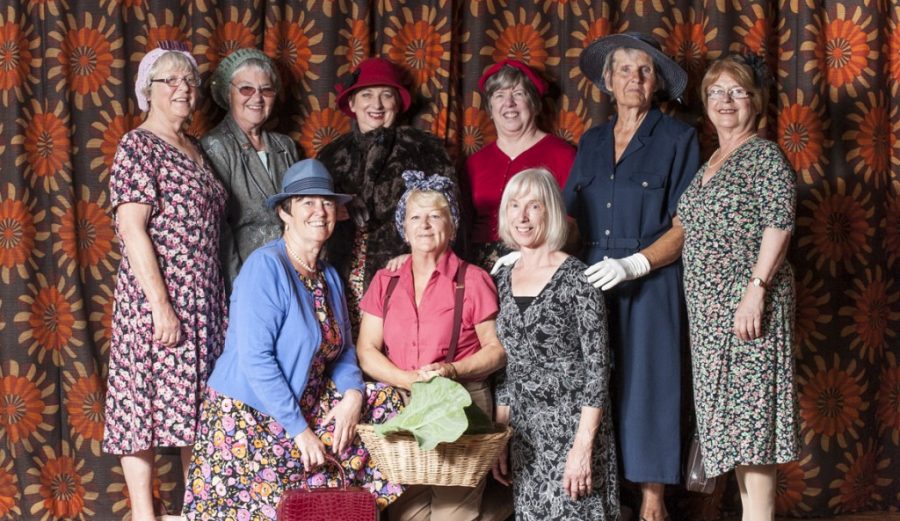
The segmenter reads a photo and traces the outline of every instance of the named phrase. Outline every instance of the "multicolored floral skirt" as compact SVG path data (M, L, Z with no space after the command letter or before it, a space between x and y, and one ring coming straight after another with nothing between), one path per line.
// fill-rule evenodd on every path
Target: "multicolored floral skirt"
M201 410L200 429L195 445L185 493L184 514L189 520L231 519L240 521L261 520L275 520L278 502L286 489L299 486L304 474L299 451L282 426L271 417L209 388ZM381 509L397 499L405 487L386 481L370 458L368 452L357 435L352 445L339 457L351 486L359 486L371 491ZM381 384L367 383L366 400L361 423L380 423L395 415L402 407L402 400L396 389ZM324 398L315 416L314 430L328 449L332 443L333 423L322 426L322 420L331 408L339 402L340 396L329 379ZM310 487L338 487L340 477L337 469L326 466L307 476Z

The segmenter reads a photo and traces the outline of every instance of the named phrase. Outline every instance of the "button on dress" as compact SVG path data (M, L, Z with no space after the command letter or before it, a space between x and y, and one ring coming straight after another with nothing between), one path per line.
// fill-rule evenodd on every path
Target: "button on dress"
M630 481L674 484L680 482L681 356L686 350L687 329L681 277L682 267L679 260L639 279L625 282L604 293L608 307L610 340L613 353L614 410L625 478ZM606 258L624 258L645 248L670 229L679 197L689 184L699 165L699 152L696 132L693 128L663 114L655 107L650 110L616 165L614 161L614 118L610 123L590 129L583 137L563 195L568 213L577 221L585 245L583 259L589 266Z

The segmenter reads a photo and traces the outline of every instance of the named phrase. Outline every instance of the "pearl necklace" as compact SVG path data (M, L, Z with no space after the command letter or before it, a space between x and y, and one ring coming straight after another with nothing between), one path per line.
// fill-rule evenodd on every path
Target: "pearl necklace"
M288 251L291 256L305 269L312 274L316 273L316 269L315 269L305 262L302 259L291 247L287 240L285 238L285 244Z
M719 158L714 161L711 161L708 163L707 170L711 170L717 167L728 157L735 151L739 148L746 142L756 135L755 133L750 133L747 137L743 139L736 145L726 154L723 154L721 147L715 151L719 154Z

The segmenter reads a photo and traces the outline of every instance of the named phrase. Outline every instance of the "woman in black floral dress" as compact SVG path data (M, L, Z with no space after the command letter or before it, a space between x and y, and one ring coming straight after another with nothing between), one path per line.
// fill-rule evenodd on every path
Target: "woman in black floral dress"
M618 519L619 511L615 448L608 396L609 362L606 311L601 293L586 280L584 263L560 251L566 237L565 212L556 179L545 169L529 169L515 175L506 186L501 200L498 227L502 240L523 254L514 265L502 267L496 278L501 307L497 320L497 332L508 354L507 368L497 387L497 421L511 425L516 433L494 467L494 477L504 484L512 483L517 520L573 519L606 521Z
M715 476L735 469L746 520L774 520L776 465L797 459L799 447L793 352L793 278L790 266L784 261L794 223L795 175L775 143L756 137L757 118L767 106L762 60L735 56L714 63L703 78L701 95L718 136L720 147L699 171L679 202L678 213L685 229L684 278L690 330L697 427L707 475Z

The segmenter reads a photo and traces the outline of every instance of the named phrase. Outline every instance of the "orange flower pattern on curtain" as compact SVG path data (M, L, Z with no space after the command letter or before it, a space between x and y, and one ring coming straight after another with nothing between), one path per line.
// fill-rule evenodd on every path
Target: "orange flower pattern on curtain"
M900 281L900 6L895 2L864 0L748 0L543 0L535 2L504 0L326 0L231 2L168 0L11 0L0 9L0 327L0 519L124 519L130 499L118 461L100 451L106 371L116 267L120 259L108 197L109 168L120 137L143 121L133 97L133 81L140 58L162 40L184 40L192 49L204 78L203 97L188 129L198 135L215 125L224 114L210 100L206 82L221 59L240 47L255 46L274 58L285 87L271 126L293 137L308 158L351 128L351 120L335 108L334 87L364 59L378 52L404 69L415 100L408 122L439 136L459 162L497 138L476 81L494 61L513 56L530 64L554 86L541 115L544 128L575 144L586 130L610 118L611 102L580 71L577 57L599 36L627 30L649 32L690 74L683 105L665 104L662 109L696 125L706 156L716 147L714 131L704 117L696 90L708 62L729 52L750 51L765 56L774 81L761 133L779 144L797 173L798 199L796 230L789 257L796 270L797 375L803 448L800 460L778 467L778 514L809 517L865 510L897 510L900 500ZM176 454L161 453L153 486L155 500L171 512L182 504ZM735 506L731 489L720 499L678 494L674 511L698 520Z

